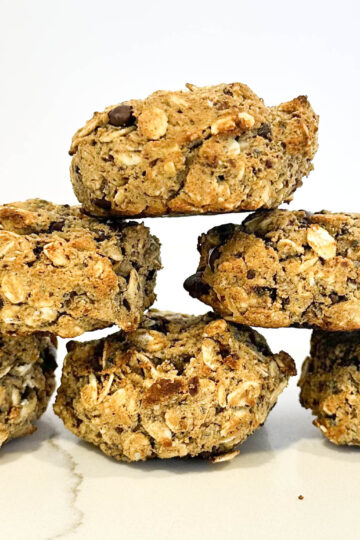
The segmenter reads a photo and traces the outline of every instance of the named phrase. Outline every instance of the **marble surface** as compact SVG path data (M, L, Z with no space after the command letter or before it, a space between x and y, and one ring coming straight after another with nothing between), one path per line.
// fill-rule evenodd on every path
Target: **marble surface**
M295 379L280 398L267 423L242 445L240 455L230 463L214 465L202 460L173 460L131 464L117 463L89 445L78 440L64 429L61 422L53 413L51 407L38 423L38 431L32 436L11 442L2 449L0 457L0 479L1 537L13 540L27 540L119 538L129 540L167 540L171 539L222 540L237 538L249 540L271 540L315 538L319 540L355 536L360 526L358 507L358 487L360 483L359 448L338 448L325 441L318 430L312 426L310 414L298 405L298 392ZM303 358L303 350L292 350L292 355Z

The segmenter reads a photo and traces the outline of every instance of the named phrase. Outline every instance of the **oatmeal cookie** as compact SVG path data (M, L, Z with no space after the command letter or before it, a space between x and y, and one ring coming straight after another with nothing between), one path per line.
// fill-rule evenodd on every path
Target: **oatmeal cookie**
M260 208L273 208L292 199L292 194L313 168L311 161L317 149L318 118L304 95L275 107L268 107L244 84L234 83L200 88L188 84L188 91L157 91L144 100L130 100L116 106L107 107L104 112L97 113L73 137L70 153L73 157L71 167L71 178L76 196L90 214L101 216L113 215L124 216L152 216L218 213L254 210Z
M74 337L86 331L102 328L115 324L126 331L135 330L144 311L155 299L154 290L156 272L160 265L158 240L152 236L144 225L132 222L113 222L87 217L79 207L62 206L35 199L0 206L0 332L8 334L29 334L37 331L54 333L62 337Z
M291 326L318 327L324 330L346 331L360 329L360 215L324 212L312 214L302 211L275 210L271 211L261 211L249 216L241 225L229 224L214 228L199 238L200 261L197 273L186 280L184 285L191 295L210 305L225 318L244 324L263 327L286 327Z
M54 371L56 367L56 338L40 334L35 334L30 336L14 337L1 336L0 341L0 446L12 439L33 433L36 429L34 422L45 412L50 398L55 388L55 382Z
M300 401L303 406L312 410L313 414L317 417L314 423L331 442L340 445L360 445L360 331L330 333L322 331L314 331L312 335L310 356L305 360L299 384L301 389Z
M263 423L289 379L296 372L293 360L284 352L273 355L262 336L250 328L228 322L212 314L195 317L152 310L147 315L138 330L132 333L119 332L103 339L82 343L70 342L54 409L67 428L79 437L100 447L102 451L118 460L135 461L158 457L165 458L202 455L217 456L215 461L230 459L236 452L229 453Z

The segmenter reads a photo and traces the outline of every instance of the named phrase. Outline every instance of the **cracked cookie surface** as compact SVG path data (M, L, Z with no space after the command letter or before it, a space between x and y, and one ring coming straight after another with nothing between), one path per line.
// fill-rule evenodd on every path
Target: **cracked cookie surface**
M272 354L264 338L258 333L250 328L228 322L211 314L196 317L152 310L146 316L137 331L127 334L120 332L103 339L83 343L70 342L64 364L61 386L58 391L54 409L67 428L79 437L100 447L102 451L118 460L135 461L158 457L165 458L216 454L216 461L229 459L237 455L232 450L263 423L289 379L296 372L293 360L284 352Z
M200 261L197 273L186 280L184 285L191 295L210 305L226 318L245 324L262 327L284 327L291 326L318 327L324 330L354 330L360 328L360 215L324 212L312 214L301 211L274 210L270 211L260 211L250 216L240 225L229 224L214 228L199 238Z
M37 331L50 332L63 337L74 337L86 331L102 328L116 324L121 328L128 331L136 328L143 313L155 300L154 288L157 271L160 267L159 242L144 225L133 222L112 222L89 217L78 207L57 205L37 199L0 206L0 332L8 334L29 334Z
M199 88L187 84L189 91L172 92L158 91L143 100L131 100L97 113L74 135L70 152L72 156L71 177L76 197L92 215L148 216L177 215L247 211L262 208L273 208L291 200L292 194L313 168L311 161L317 149L318 119L304 95L274 107L268 107L244 84L235 83Z
M46 410L49 400L55 388L55 380L54 373L56 366L56 339L45 335L37 334L29 336L24 336L20 338L1 336L0 341L0 447L11 439L31 434L36 430L34 423Z
M310 355L303 364L301 377L298 383L301 389L300 401L303 406L310 409L317 418L313 422L331 442L340 445L360 445L360 331L331 333L320 331L314 331L312 335Z

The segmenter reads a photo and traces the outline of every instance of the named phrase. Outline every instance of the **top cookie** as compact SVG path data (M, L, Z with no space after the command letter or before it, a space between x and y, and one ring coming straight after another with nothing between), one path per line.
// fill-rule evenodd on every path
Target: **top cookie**
M37 331L54 333L62 337L73 337L88 331L102 328L115 324L126 331L135 330L145 309L151 305L155 299L154 288L157 270L160 266L158 241L143 224L132 222L114 222L91 218L83 213L80 208L54 204L37 199L0 206L0 332L7 334L29 334Z
M117 106L107 107L103 113L95 113L92 119L74 135L70 152L74 156L71 165L71 177L75 193L88 212L94 215L151 216L219 213L254 210L260 208L275 208L283 202L291 201L291 195L313 168L311 161L317 149L318 118L313 111L306 97L302 96L278 106L268 108L246 85L235 83L199 88L187 84L189 91L167 92L159 90L144 100L131 100Z
M201 256L197 274L187 279L184 286L192 296L199 298L227 318L245 324L263 327L283 327L292 326L318 327L324 330L351 330L360 329L360 214L332 214L328 212L309 214L303 211L276 210L268 212L262 211L251 215L239 226L230 224L214 228L199 238L199 249Z

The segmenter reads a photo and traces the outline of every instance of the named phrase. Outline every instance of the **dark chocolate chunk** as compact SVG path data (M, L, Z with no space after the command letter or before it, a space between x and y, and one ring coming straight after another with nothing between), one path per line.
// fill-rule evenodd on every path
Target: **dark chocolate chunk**
M254 288L255 293L260 297L265 296L269 296L273 302L275 301L277 296L277 292L276 288L274 288L263 286L264 287L259 286Z
M105 199L102 199L96 198L92 200L92 203L96 206L100 208L108 210L109 209L111 209L111 202Z
M191 276L186 279L183 286L188 293L194 298L198 298L209 293L210 288L207 284L202 281L201 276L203 275L199 272Z
M208 263L212 271L213 273L216 260L220 257L221 254L220 251L219 247L215 247L217 248L212 248L209 252L209 254Z
M233 94L231 90L227 87L225 87L223 91L224 94L226 95L233 96Z
M247 279L254 279L256 275L256 274L255 270L251 269L249 271L248 269L247 275Z
M221 244L223 244L229 240L232 236L234 232L235 228L234 224L224 224L219 226L214 229L218 236Z
M188 385L189 392L191 396L195 396L198 392L199 388L199 379L196 375L189 380Z
M114 108L108 113L109 123L110 124L117 127L124 127L133 125L135 122L135 117L133 114L133 110L131 106L127 105L121 105Z
M49 347L44 350L42 355L43 359L43 363L42 366L43 372L54 372L57 366L55 349L53 347Z
M70 353L74 351L76 347L76 341L72 340L66 343L66 351Z
M63 230L65 224L65 220L61 220L53 222L52 222L49 227L49 231L52 232L57 231L59 232Z
M270 141L271 141L271 128L269 124L265 123L261 123L261 124L257 132L258 135Z

